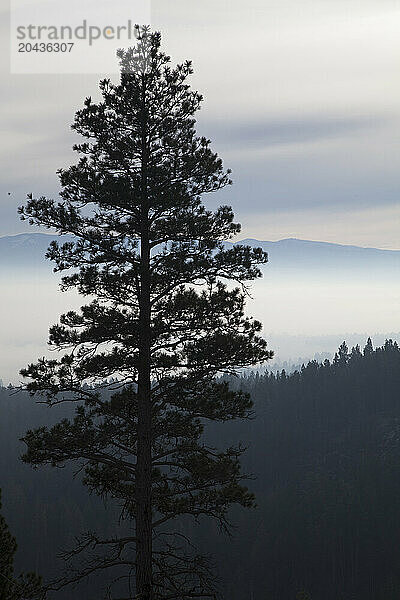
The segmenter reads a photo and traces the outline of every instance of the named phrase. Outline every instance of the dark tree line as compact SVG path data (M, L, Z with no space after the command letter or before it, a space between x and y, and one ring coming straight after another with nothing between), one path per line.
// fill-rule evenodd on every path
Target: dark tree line
M184 534L190 534L199 547L214 552L225 597L234 600L296 600L296 596L316 600L395 600L400 594L400 510L399 506L400 488L400 349L389 340L383 347L347 350L344 345L333 362L310 363L292 375L256 375L233 380L230 384L251 393L257 418L240 424L226 424L208 433L210 443L221 446L237 444L239 440L250 447L243 458L244 470L257 475L250 487L255 491L258 505L255 510L229 514L238 525L231 540L221 536L219 530L201 521L198 527L185 523L180 530ZM0 394L0 474L4 495L4 513L18 541L17 571L34 569L48 577L61 568L63 561L55 559L58 549L72 544L72 536L79 533L83 526L110 536L115 533L110 525L110 502L105 507L94 497L88 497L78 479L72 481L70 471L45 469L35 473L17 459L23 447L15 442L29 424L34 427L46 420L49 425L72 413L67 406L55 407L43 415L43 408L32 404L24 394L18 399L3 388ZM88 586L72 590L75 600L84 600L95 587L91 580ZM69 592L56 598L70 598Z
M313 361L296 373L249 377L240 383L243 390L251 391L259 417L246 431L234 429L233 436L243 436L252 441L246 466L259 475L253 486L259 505L259 511L242 522L242 528L250 527L253 533L245 544L237 543L241 551L240 574L243 596L276 600L292 599L300 592L308 593L313 600L392 600L400 595L400 506L398 500L400 492L400 351L398 345L389 340L382 348L374 349L369 339L363 351L357 346L350 351L344 342L331 362L318 363Z

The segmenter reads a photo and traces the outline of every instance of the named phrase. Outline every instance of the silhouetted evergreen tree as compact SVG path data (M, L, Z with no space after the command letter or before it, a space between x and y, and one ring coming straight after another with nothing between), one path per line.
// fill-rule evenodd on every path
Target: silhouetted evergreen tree
M223 206L213 213L202 205L200 195L219 190L230 183L229 173L211 150L209 140L196 136L193 117L200 105L201 95L190 90L187 79L193 70L189 61L172 69L167 56L160 51L160 35L143 31L139 47L120 52L122 74L119 86L104 79L100 84L103 100L97 104L87 97L84 108L77 112L73 129L88 140L74 147L81 157L78 163L60 172L61 202L31 196L20 210L23 219L74 236L63 244L53 243L48 252L58 271L74 270L62 279L64 289L75 287L80 294L95 298L78 312L68 312L50 331L50 346L65 353L58 360L41 359L21 372L32 380L27 387L32 394L43 393L50 404L73 401L79 402L74 420L64 420L55 426L28 432L24 439L28 447L24 460L34 465L76 463L85 471L85 485L102 497L114 498L121 506L123 517L134 524L133 532L107 539L88 533L66 557L79 557L78 567L70 566L60 586L102 569L117 569L116 578L128 580L124 597L141 599L211 597L214 593L208 561L191 551L187 538L174 523L178 517L211 517L223 528L228 528L227 510L232 505L253 506L253 496L243 484L239 461L243 449L235 444L224 450L204 442L203 429L207 421L225 421L249 416L252 404L247 393L232 390L215 376L268 360L271 355L259 334L262 324L244 315L246 282L262 275L258 267L268 259L264 251L240 245L225 249L224 242L240 231L230 207ZM115 377L112 398L100 393L99 387L108 378ZM131 591L131 573L136 571L135 591Z
M371 338L369 337L367 341L366 345L364 348L364 355L367 355L372 353L373 351L373 347Z
M12 536L2 515L0 515L0 596L1 600L5 600L10 597L10 593L14 585L13 578L13 569L14 557L17 547L15 539Z
M42 597L41 582L41 578L32 573L29 573L25 575L21 575L17 578L14 577L14 559L17 548L17 544L15 538L11 534L3 516L0 514L0 600L23 600L38 599ZM1 492L0 494L0 510L1 508Z

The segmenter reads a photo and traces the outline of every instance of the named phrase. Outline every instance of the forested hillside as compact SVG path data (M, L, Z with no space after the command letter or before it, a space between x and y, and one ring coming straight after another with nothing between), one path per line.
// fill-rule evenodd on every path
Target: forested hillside
M199 542L208 552L213 547L219 564L224 597L234 600L294 600L298 597L316 600L396 600L400 597L400 563L398 549L400 538L400 397L400 349L389 340L382 348L373 349L370 340L362 351L357 347L349 351L344 343L332 363L311 363L291 375L254 374L231 382L250 392L255 402L255 418L243 424L216 426L211 433L214 439L226 442L242 440L249 447L244 459L245 470L255 475L247 485L256 492L258 507L250 513L239 511L231 517L237 526L230 541L201 522L194 530ZM57 421L62 412L67 416L71 409L37 405L23 393L13 395L3 387L0 396L0 485L2 489L3 512L19 544L18 567L21 571L35 569L46 576L62 564L54 558L57 552L83 530L96 527L110 532L108 513L111 509L88 495L77 477L73 481L69 470L48 468L35 472L17 459L24 447L17 441L27 428ZM87 588L57 597L80 599L91 598Z

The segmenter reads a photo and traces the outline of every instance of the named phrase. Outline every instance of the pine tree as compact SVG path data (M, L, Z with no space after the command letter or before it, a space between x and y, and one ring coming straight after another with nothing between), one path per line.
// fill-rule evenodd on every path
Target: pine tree
M5 600L10 597L13 586L13 571L14 557L17 547L15 538L11 534L4 518L1 514L0 516L0 599ZM1 508L1 501L0 503L0 510Z
M251 508L255 500L244 484L240 466L241 446L224 449L209 447L202 433L207 422L249 417L252 404L248 395L231 389L218 375L236 373L239 369L265 361L272 356L260 334L261 324L244 313L248 282L262 275L258 266L268 260L261 248L224 244L241 230L227 205L210 212L202 203L201 195L220 190L232 182L219 157L210 149L210 140L196 135L194 116L203 98L186 83L193 70L190 61L171 69L169 57L160 51L160 34L143 30L139 47L119 52L122 78L117 86L107 79L100 82L102 101L96 104L88 96L72 127L87 140L73 147L80 156L77 164L59 172L61 185L60 201L29 196L26 205L20 208L21 218L69 236L63 244L53 241L46 255L56 263L55 271L73 270L62 277L62 289L74 288L92 299L78 312L68 312L50 329L49 346L63 352L61 359L41 359L20 372L31 379L26 388L33 394L45 394L48 402L77 401L75 419L26 433L26 461L34 465L78 462L85 472L85 484L99 495L115 499L122 508L122 516L135 525L132 535L105 540L91 534L83 537L69 556L79 556L90 547L96 550L74 572L70 566L60 586L100 569L124 566L127 574L135 570L135 593L127 592L126 598L149 600L168 598L215 597L207 560L190 551L191 543L173 526L178 516L211 517L224 529L229 529L228 508L234 504ZM103 391L111 377L111 397Z
M0 600L20 600L37 599L42 598L41 578L32 573L21 575L15 579L14 576L14 560L17 549L17 544L15 539L11 534L4 517L0 514ZM1 492L0 494L0 510L1 508Z
M349 359L349 354L348 347L345 341L344 341L340 346L338 350L339 359L342 364L347 364Z

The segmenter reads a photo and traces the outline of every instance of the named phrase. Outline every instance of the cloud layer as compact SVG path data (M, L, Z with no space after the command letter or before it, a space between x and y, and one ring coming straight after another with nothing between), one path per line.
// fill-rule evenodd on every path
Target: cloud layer
M399 249L398 225L399 155L397 132L400 126L400 81L398 75L400 12L396 0L306 0L300 3L290 0L211 1L177 0L172 3L153 0L153 26L163 31L166 50L175 62L192 57L195 68L193 85L205 94L205 102L199 117L199 132L213 139L214 146L234 172L235 187L209 201L211 206L224 201L232 203L248 235L273 239L294 235L300 237ZM22 202L27 192L56 195L58 186L55 170L76 160L70 149L75 138L68 128L74 113L88 94L96 97L97 81L102 75L38 76L10 75L7 59L8 27L5 13L1 29L3 48L2 82L5 90L0 99L2 116L0 235L25 230L16 218L16 206Z

